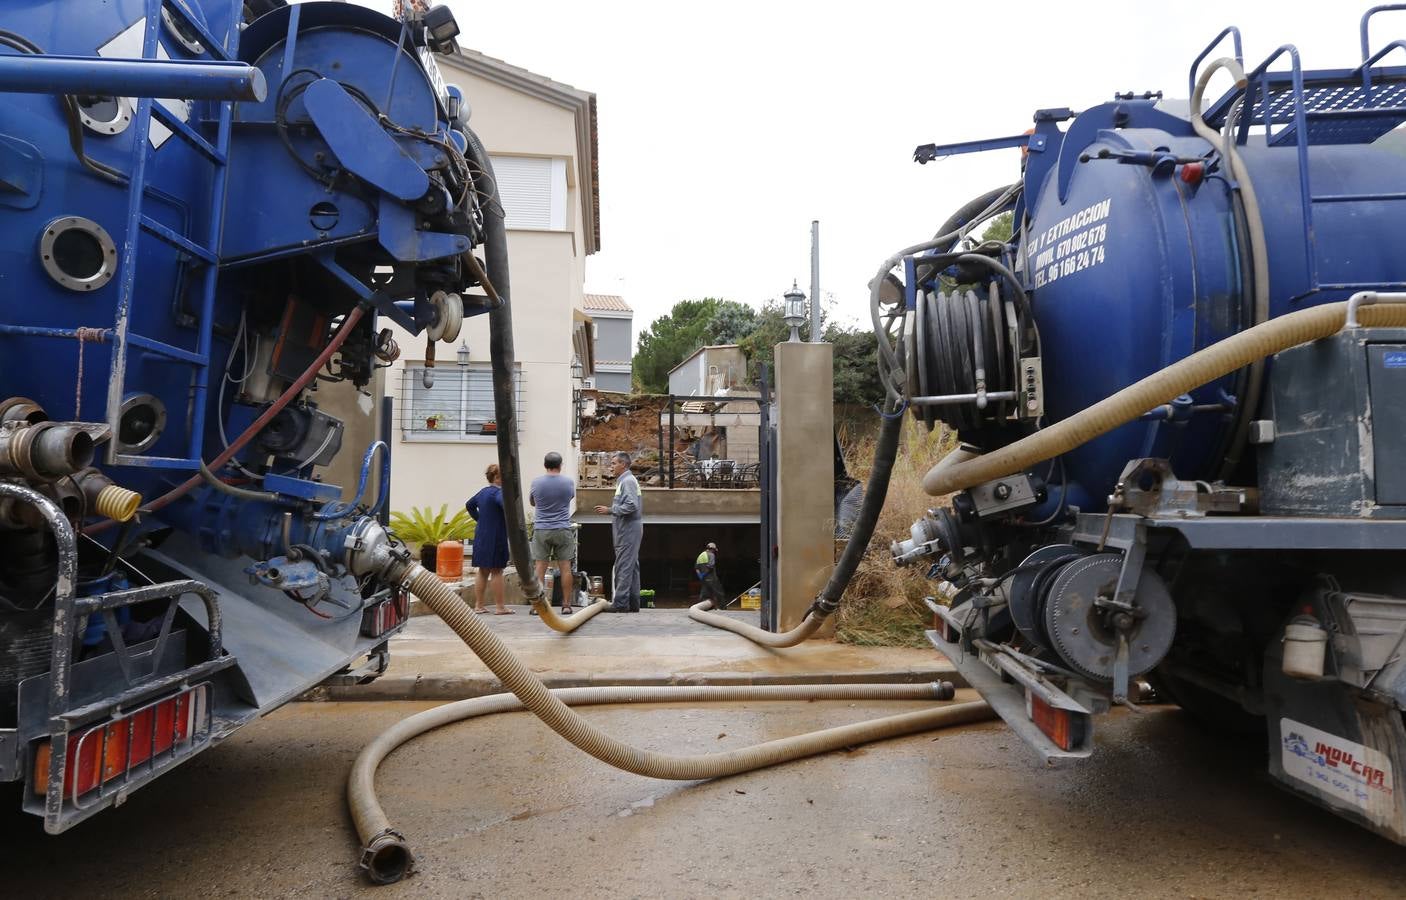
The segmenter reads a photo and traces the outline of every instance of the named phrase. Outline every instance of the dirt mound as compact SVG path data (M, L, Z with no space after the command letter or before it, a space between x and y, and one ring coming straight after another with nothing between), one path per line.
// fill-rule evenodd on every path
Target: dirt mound
M657 456L659 440L659 412L667 407L667 398L645 395L600 394L597 399L595 420L583 424L580 448L584 452L602 452L623 450L635 454L644 451L654 451Z

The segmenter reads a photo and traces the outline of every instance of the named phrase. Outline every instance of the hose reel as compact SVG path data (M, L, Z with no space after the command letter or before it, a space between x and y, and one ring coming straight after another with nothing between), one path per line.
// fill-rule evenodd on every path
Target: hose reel
M959 432L1003 424L1010 419L1037 419L1043 412L1040 357L1029 352L1029 302L1014 275L993 258L978 254L962 254L955 259L967 269L983 266L1002 276L984 285L958 285L947 291L940 285L934 290L918 289L911 349L916 363L913 367L916 384L910 402L916 415L929 430L940 420Z

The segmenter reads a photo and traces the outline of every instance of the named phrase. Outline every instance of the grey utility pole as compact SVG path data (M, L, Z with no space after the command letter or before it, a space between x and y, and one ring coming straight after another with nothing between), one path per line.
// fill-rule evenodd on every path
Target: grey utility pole
M822 338L820 324L820 293L819 270L819 220L813 220L811 226L811 274L810 297L810 342L821 342Z

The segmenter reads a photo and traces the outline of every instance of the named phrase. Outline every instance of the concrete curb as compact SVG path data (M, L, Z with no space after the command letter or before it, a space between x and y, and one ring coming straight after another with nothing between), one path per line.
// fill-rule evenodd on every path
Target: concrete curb
M537 673L548 687L707 685L715 686L862 683L916 683L946 681L961 689L969 686L953 666L935 666L901 670L843 671L793 673L695 672L664 675L645 673L615 673L608 676L566 672ZM449 675L385 676L369 684L348 686L322 686L307 692L300 699L306 701L353 701L454 700L474 698L503 692L501 681L491 673Z

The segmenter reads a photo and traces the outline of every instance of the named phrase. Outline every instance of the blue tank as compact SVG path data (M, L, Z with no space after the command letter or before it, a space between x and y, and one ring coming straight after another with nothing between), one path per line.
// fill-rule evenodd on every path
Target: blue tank
M1015 233L1004 257L1023 283L1038 331L1045 423L1054 423L1256 322L1249 229L1222 148L1195 133L1184 105L1157 97L1122 97L1075 115L1068 110L1040 110L1028 134L976 144L919 148L920 158L1009 146L1025 147ZM1398 79L1400 68L1301 71L1296 50L1280 52L1281 71L1254 70L1252 92L1234 142L1261 206L1269 280L1267 317L1346 298L1355 291L1398 288L1406 282L1406 262L1392 239L1406 227L1406 146L1392 130L1404 119L1399 110L1368 110L1372 79ZM1203 386L1179 400L1065 454L1049 472L1052 496L1042 512L1066 502L1087 511L1101 510L1124 465L1133 458L1167 458L1180 479L1229 478L1243 459L1244 429L1263 403L1243 372ZM988 421L986 427L962 429L962 438L988 450L1029 432ZM1224 125L1238 91L1207 108L1204 119L1217 131Z

